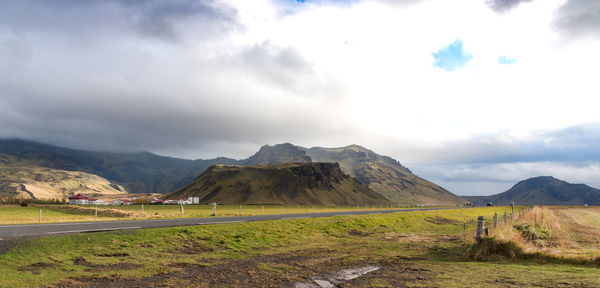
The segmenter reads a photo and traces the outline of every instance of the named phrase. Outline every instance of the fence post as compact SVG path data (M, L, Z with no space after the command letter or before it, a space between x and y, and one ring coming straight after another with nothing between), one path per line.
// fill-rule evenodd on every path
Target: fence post
M240 216L242 213L242 205L240 205Z
M485 220L484 216L478 216L477 227L476 235L476 239L478 242L481 238L484 231L484 220Z
M180 204L180 216L183 216L184 215L184 211L183 204Z
M142 214L141 212L143 218L144 216L144 204L141 204L141 208Z
M262 207L262 213L264 216L265 213L265 209L263 205Z
M498 228L497 227L498 221L498 217L497 212L495 212L494 217L494 229Z
M212 212L211 216L216 216L216 206L217 206L216 202L213 202L212 205Z
M42 221L42 209L40 209L39 214L39 223L43 222Z
M511 217L511 223L514 222L514 205L515 205L513 201L511 204L512 208Z
M95 220L97 220L98 211L98 207L96 205L95 210Z
M507 213L505 210L504 215L504 224L506 227L507 221Z

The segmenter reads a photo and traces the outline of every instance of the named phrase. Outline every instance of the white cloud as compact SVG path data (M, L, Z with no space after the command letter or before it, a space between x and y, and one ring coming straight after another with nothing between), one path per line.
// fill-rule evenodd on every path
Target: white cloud
M147 0L131 6L124 1L113 0L108 2L32 1L28 11L18 0L0 3L0 110L0 137L20 137L69 146L107 150L148 150L191 157L233 156L243 158L264 143L291 142L304 146L338 146L357 143L411 164L462 164L466 162L567 161L558 157L561 147L541 131L555 131L582 123L600 123L597 77L600 63L600 38L590 37L581 42L574 38L591 33L594 24L583 27L572 0L518 1L403 1L401 5L390 5L392 1L356 1L349 5L333 5L330 0L283 13L281 5L269 0L253 1L235 0L198 2L181 0L166 4ZM449 72L435 68L432 54L457 39L463 40L463 49L474 57L466 66ZM594 154L588 138L569 135L560 141L580 143ZM501 55L519 60L511 65L502 65L497 62ZM565 37L565 31L583 31ZM586 153L575 153L581 161Z

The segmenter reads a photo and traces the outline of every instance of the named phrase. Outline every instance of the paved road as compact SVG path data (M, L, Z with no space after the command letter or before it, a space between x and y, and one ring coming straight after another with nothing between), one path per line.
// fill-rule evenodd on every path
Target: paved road
M347 211L315 213L263 215L251 216L225 217L193 218L166 219L146 220L108 221L64 223L10 225L0 226L0 239L11 239L23 237L40 236L61 234L94 232L149 228L203 225L263 221L296 219L307 218L326 217L354 215L381 214L403 212L454 209L462 209L460 208L425 208L423 209L411 209L364 211Z

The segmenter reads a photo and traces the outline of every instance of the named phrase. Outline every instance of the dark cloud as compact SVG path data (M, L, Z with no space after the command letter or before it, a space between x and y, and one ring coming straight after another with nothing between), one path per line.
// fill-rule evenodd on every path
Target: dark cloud
M529 2L533 0L486 0L486 4L493 10L500 13L509 11L516 7L520 4L524 2Z
M317 72L298 50L269 43L235 46L219 37L201 37L192 33L203 33L211 27L228 26L234 14L212 12L222 7L211 1L16 1L14 7L0 2L0 137L16 137L76 148L116 151L158 151L165 154L189 157L233 156L246 157L261 144L315 139L349 133L352 124L330 109L339 99L342 90L327 76ZM208 26L203 30L190 29L179 25ZM170 45L173 38L181 39L179 45Z
M44 1L39 0L26 0L22 1L0 1L0 27L20 32L35 31L51 31L67 33L74 35L90 37L116 32L128 34L132 32L142 37L148 37L168 41L180 40L185 36L190 36L194 38L203 38L215 36L234 28L240 28L238 23L235 9L212 0L173 0L167 1L145 0L134 1L120 0L85 0L81 1L73 0Z
M600 1L594 0L569 0L559 8L556 13L554 23L555 28L565 36L570 37L591 36L600 37Z
M572 126L568 128L535 132L528 137L518 138L502 132L485 135L475 135L465 140L445 143L442 148L422 150L417 147L405 148L413 151L413 156L420 158L413 163L418 164L469 164L478 163L482 164L503 163L538 162L550 161L559 162L572 162L587 161L591 159L600 159L600 146L596 144L600 142L600 121Z

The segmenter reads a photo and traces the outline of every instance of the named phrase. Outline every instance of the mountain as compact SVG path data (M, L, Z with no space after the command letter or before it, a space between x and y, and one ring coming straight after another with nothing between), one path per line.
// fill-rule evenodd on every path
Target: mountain
M200 197L200 203L239 204L271 204L318 205L389 204L389 200L379 194L372 191L367 187L356 180L343 173L338 163L288 163L254 166L233 166L215 165L210 167L200 175L190 184L168 195L167 199L179 199L191 196Z
M0 153L7 154L34 161L40 166L59 170L80 171L100 176L115 184L121 185L132 193L159 193L166 194L176 190L190 183L207 168L215 164L251 166L265 164L328 162L339 162L342 171L397 204L455 205L466 203L463 199L458 197L439 186L415 175L397 161L389 157L379 155L363 147L356 145L338 148L330 148L314 147L309 149L287 143L270 146L265 144L256 154L246 159L238 160L223 157L205 160L188 160L161 156L146 152L136 153L121 153L95 152L57 147L50 145L16 139L0 139Z
M358 145L336 148L325 148L321 147L305 148L285 143L271 146L266 145L261 148L259 152L250 158L253 165L292 162L326 162L339 163L342 171L367 186L372 190L382 195L391 201L398 204L454 205L467 203L466 201L441 187L415 175L407 168L391 157L379 155L372 151Z
M265 145L255 154L247 159L241 160L239 161L239 165L248 166L252 166L266 164L300 163L313 162L312 158L306 154L306 151L300 149L296 146L289 143L285 143L279 144L273 146Z
M207 160L188 160L161 156L146 152L134 153L121 153L95 152L57 147L50 145L16 139L0 139L0 153L12 155L20 158L35 161L39 166L55 169L73 171L80 171L100 176L112 182L123 186L132 193L169 193L189 183L209 166L216 164L237 164L237 159L219 158Z
M0 196L11 197L41 199L64 199L71 195L79 193L93 197L113 196L124 195L128 193L124 187L113 183L99 176L77 171L69 171L52 169L40 166L34 161L19 158L3 154L0 154Z
M581 205L585 204L592 205L600 205L600 190L583 184L572 184L555 178L550 176L540 176L521 181L505 192L489 196L468 196L462 197L478 205L484 205L490 201L495 205L506 205L513 201L517 204L540 205Z

